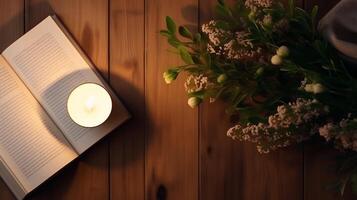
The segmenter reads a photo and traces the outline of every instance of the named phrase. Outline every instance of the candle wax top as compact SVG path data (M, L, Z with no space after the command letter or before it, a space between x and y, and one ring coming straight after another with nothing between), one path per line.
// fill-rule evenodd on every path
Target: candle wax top
M86 83L79 86L73 90L69 96L68 100L67 105L68 112L72 120L79 125L86 127L94 127L98 126L106 121L110 114L112 109L112 101L110 96L108 92L101 86L97 84L93 83Z

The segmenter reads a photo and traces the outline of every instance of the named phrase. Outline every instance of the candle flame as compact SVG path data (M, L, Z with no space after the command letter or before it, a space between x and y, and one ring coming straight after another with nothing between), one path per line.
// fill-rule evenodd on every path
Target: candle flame
M95 106L95 98L94 96L90 96L86 101L85 103L85 107L88 112L94 111L93 110Z

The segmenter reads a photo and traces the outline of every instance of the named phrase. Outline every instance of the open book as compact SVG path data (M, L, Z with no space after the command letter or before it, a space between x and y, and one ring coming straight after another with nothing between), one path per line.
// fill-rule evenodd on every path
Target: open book
M5 50L0 56L0 156L0 175L18 199L22 199L26 195L114 129L129 118L129 114L120 101L100 76L93 66L55 16L49 16ZM112 98L113 106L113 111L106 122L97 127L87 128L78 125L72 121L67 111L67 100L72 90L78 86L86 82L96 83L106 88Z

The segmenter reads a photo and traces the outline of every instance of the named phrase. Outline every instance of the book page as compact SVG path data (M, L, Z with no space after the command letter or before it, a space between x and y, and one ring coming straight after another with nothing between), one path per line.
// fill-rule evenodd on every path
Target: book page
M2 176L15 194L18 195L18 189L10 179L7 173L11 173L12 176L25 192L29 192L35 188L70 162L77 157L77 154L41 106L31 94L26 87L7 63L4 58L0 55L0 79L2 82L0 85L0 120L0 156L4 165L2 168L8 171L0 171Z
M43 106L77 151L80 154L128 118L128 113L122 105L119 100L105 83L92 68L90 63L85 60L84 55L73 45L75 45L70 39L57 24L52 17L48 17L38 25L23 36L3 52L4 56L14 69L30 90ZM98 127L92 128L86 128L76 124L70 117L67 110L67 101L71 91L80 85L88 82L100 84L109 91L113 102L113 109L120 112L113 112L107 121Z

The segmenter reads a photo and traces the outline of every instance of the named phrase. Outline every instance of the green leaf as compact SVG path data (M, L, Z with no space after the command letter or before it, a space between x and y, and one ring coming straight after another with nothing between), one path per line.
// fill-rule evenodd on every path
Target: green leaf
M185 47L181 46L178 48L181 56L181 59L187 64L194 64L193 60L191 56Z
M201 42L201 34L200 33L196 33L194 37L194 42L199 43Z
M319 6L315 5L312 10L311 15L312 30L315 32L316 28L316 18L318 11L318 7Z
M222 93L223 93L226 88L224 87L223 87L219 89L216 93L214 97L214 99L216 99L220 98Z
M169 31L165 30L161 30L160 33L160 35L167 37L172 37L172 35Z
M202 99L204 99L206 95L204 90L199 90L201 91L192 92L188 94L188 97L196 97Z
M191 39L193 38L191 37L193 37L191 32L185 27L184 26L180 26L179 28L179 32L181 36Z
M222 69L222 68L215 64L211 64L210 67L210 68L214 73L219 74L224 72Z
M293 0L289 0L288 4L289 8L289 12L290 16L293 16L294 15L295 5L295 1Z
M314 20L315 20L318 12L318 7L319 6L315 5L312 10L311 14L311 18Z
M168 40L168 43L172 46L176 48L177 48L181 45L181 41L180 43L176 38L172 37L171 36Z
M207 67L211 67L212 60L211 55L207 53L208 54L202 54L200 55L200 59L201 63L207 66Z
M216 9L216 13L221 16L226 18L230 18L232 17L232 13L230 9L224 4L217 4Z
M166 18L166 22L167 30L171 33L173 34L176 33L176 25L172 18L168 16Z
M231 29L230 28L230 27L229 23L226 22L221 20L217 20L216 23L216 27L220 29L227 30Z
M351 188L354 194L357 194L357 174L353 174L351 177Z
M254 123L263 121L263 118L259 116L259 114L256 108L247 106L245 107L239 107L235 108L235 112L238 112L239 116L239 119L241 123Z

